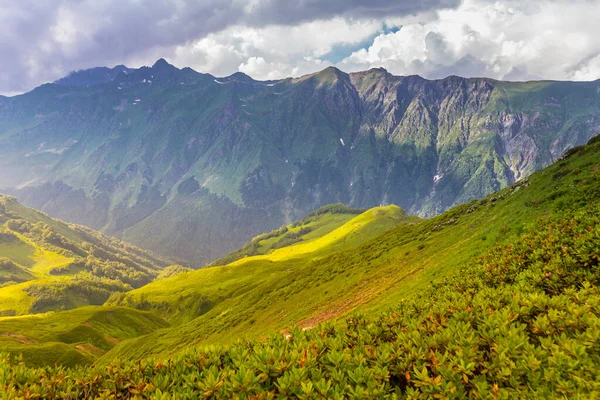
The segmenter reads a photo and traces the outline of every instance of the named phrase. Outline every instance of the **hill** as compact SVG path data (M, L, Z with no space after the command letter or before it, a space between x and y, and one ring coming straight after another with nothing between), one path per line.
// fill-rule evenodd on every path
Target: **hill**
M321 291L337 289L340 301L361 292L367 300L353 304L367 311L394 303L390 311L348 316L336 323L307 324L260 339L188 350L168 362L133 363L131 356L166 355L182 348L169 349L174 337L194 344L191 322L121 343L102 358L118 363L108 368L83 368L72 371L27 368L4 358L0 371L8 396L38 395L45 397L110 395L117 397L244 398L296 397L301 398L565 398L597 398L600 394L599 374L600 302L600 138L594 138L588 146L572 149L554 165L489 197L454 209L434 219L402 224L355 247L317 259L312 271L289 262L298 278L312 277L299 286L287 285L289 298L301 293L285 309L297 313L300 297L310 302L317 284ZM240 259L237 265L207 269L213 271L242 268L247 263ZM262 311L259 296L255 297L258 318L277 310ZM340 304L324 302L325 311ZM273 292L271 287L261 293L263 297Z
M193 266L202 266L235 250L261 232L267 232L298 219L324 205L339 202L352 207L367 208L395 203L412 215L431 216L506 187L555 161L565 150L585 143L600 127L600 91L598 82L501 82L488 79L465 79L454 76L432 81L415 76L394 76L381 69L348 74L333 68L296 79L261 82L239 73L222 79L185 68L180 70L160 59L153 67L100 69L76 72L65 79L0 102L0 190L18 197L20 201L62 219L88 226Z
M23 354L23 361L29 366L51 365L56 364L65 366L82 365L95 361L122 340L143 335L169 326L165 319L177 323L192 320L213 307L229 307L231 302L220 305L225 300L223 287L230 293L244 290L265 268L238 268L229 280L221 276L216 267L202 274L197 274L181 266L175 265L163 269L152 284L146 290L138 291L124 299L116 295L109 303L135 303L136 307L150 309L155 313L143 312L129 308L110 306L77 308L76 310L22 317L7 317L0 320L0 353L5 351L13 355ZM286 228L286 232L266 239L268 243L278 243L290 233L304 232L295 239L303 245L311 245L310 257L321 257L334 251L341 246L347 247L355 245L400 222L407 222L416 218L407 216L396 207L388 207L368 212L363 215L363 210L353 210L338 204L325 207ZM282 259L281 251L286 251L285 256L289 256L291 251L280 248L270 254ZM276 276L272 274L261 283L262 287L268 286ZM202 290L210 280L212 286L219 284L218 294L214 287ZM262 235L252 242L264 245L263 240L267 235ZM306 257L309 252L301 247L297 254ZM39 325L44 329L35 329ZM241 308L250 306L246 303Z
M112 296L108 303L153 311L174 324L192 323L196 341L228 335L237 330L240 334L261 331L276 324L283 326L306 313L308 308L333 297L333 294L316 294L304 304L298 303L292 307L288 298L296 291L309 290L319 261L332 255L359 245L399 224L412 224L419 218L408 216L395 205L373 209L353 217L340 226L316 237L308 237L300 242L273 250L267 254L244 257L225 266L218 266L185 273L166 279L154 282L136 290ZM330 226L331 219L344 214L323 213L309 222L305 226ZM294 311L283 320L280 316L262 316L261 312L280 311L282 306ZM173 337L179 336L181 332L172 332ZM181 344L185 346L186 341L182 339Z
M407 219L371 236L366 235L352 246L336 246L337 232L351 232L353 222L377 213L378 209L368 211L319 239L279 249L269 254L247 257L223 267L205 269L151 284L111 299L116 304L156 311L173 323L173 327L119 345L105 356L104 361L130 357L169 356L193 344L221 342L237 337L255 337L274 330L284 332L293 322L306 329L320 322L336 318L353 310L371 311L389 307L418 293L434 280L451 273L492 247L506 242L545 215L554 214L565 208L580 207L598 196L598 141L583 149L578 147L567 154L567 158L536 174L486 198L453 209L437 217L423 221ZM307 248L314 248L315 252L303 252Z
M289 226L285 225L278 229L270 232L259 235L239 249L226 256L212 262L210 266L221 265L225 265L238 260L243 257L267 254L272 252L276 249L292 245L292 244L320 237L339 227L357 215L362 213L367 210L361 209L352 209L340 203L322 207L298 221Z
M20 204L12 197L0 195L0 315L18 315L68 309L85 305L102 305L112 293L127 291L150 282L159 274L162 268L168 265L168 261L136 247L102 235L88 228L64 223Z

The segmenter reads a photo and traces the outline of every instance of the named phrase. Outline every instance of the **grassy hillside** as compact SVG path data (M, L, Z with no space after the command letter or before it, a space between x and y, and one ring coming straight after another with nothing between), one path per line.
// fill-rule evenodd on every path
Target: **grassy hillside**
M101 307L85 307L70 311L23 317L8 317L0 320L0 353L4 351L14 355L23 353L23 361L29 366L51 365L55 363L68 366L91 363L123 339L136 337L169 326L165 320L150 313L122 307L105 306ZM178 265L164 268L154 283L117 302L124 304L133 302L137 307L150 309L176 323L191 320L213 308L227 310L239 300L238 310L231 310L232 316L238 313L241 318L253 309L252 299L242 295L248 285L252 285L257 276L268 273L269 277L259 284L266 292L278 275L289 276L284 267L272 268L272 262L246 265L240 261L242 266L224 275L221 268L204 269L201 274ZM288 232L295 232L310 227L311 231L299 237L301 242L289 249L298 248L296 263L308 262L308 256L317 259L333 252L342 245L348 248L380 233L399 223L408 223L419 218L408 217L398 208L394 206L371 210L361 215L361 210L353 210L337 205L323 208L287 228ZM286 247L271 252L276 258L289 260L292 253ZM104 322L100 325L96 322L102 317ZM199 288L210 282L211 287ZM232 327L231 322L226 322L225 327ZM19 290L19 284L13 287ZM39 325L44 329L35 329ZM272 235L271 239L278 239Z
M254 337L277 330L284 332L293 323L308 328L355 310L373 311L392 306L426 288L433 280L452 273L495 245L501 245L533 224L542 216L555 213L565 208L581 206L589 199L597 198L599 189L600 145L596 142L584 149L578 148L570 152L567 158L536 174L486 198L453 209L438 217L422 221L409 219L393 228L355 245L345 247L335 231L351 233L353 221L372 216L381 210L375 209L359 216L321 238L276 250L269 254L244 258L226 266L197 271L151 284L113 299L115 303L158 312L177 326L120 344L103 358L105 362L120 358L172 355L190 345L225 341L237 337ZM396 208L383 208L388 211L401 212ZM314 247L314 252L303 252Z
M179 339L193 343L189 323L123 343L103 357L117 361L111 367L70 370L28 368L5 358L0 365L0 383L9 397L37 395L44 398L95 396L169 398L507 398L599 398L600 392L600 291L600 138L589 145L569 152L562 161L486 199L461 206L435 219L401 225L359 246L317 260L312 269L289 263L298 277L311 276L312 287L320 285L322 291L341 285L340 274L348 280L342 289L349 296L364 293L363 310L394 302L389 311L350 315L343 320L316 325L304 325L256 340L189 350L168 362L135 363L131 357L152 354L167 354L165 344L177 345L171 332L178 331ZM316 293L309 288L292 286L306 300ZM302 303L294 302L286 310L302 309ZM379 290L368 296L372 281ZM240 266L220 267L221 271L244 268ZM336 302L322 304L331 311ZM272 312L280 305L274 302Z
M267 254L279 248L285 247L300 242L305 242L322 236L341 226L357 215L362 213L367 210L349 208L340 203L324 206L300 220L289 226L284 225L277 230L262 234L256 237L239 249L223 257L212 262L210 266L222 265L226 265L239 259L248 256Z
M395 205L373 209L355 216L341 226L319 237L308 238L296 244L274 250L268 254L242 258L226 266L213 267L181 274L171 278L157 281L128 293L114 295L108 303L139 308L143 310L153 310L171 322L178 324L190 322L194 326L192 335L198 340L210 337L214 340L230 335L232 328L241 334L245 332L263 332L266 327L272 328L274 324L283 326L306 314L308 309L328 300L332 296L318 291L303 304L289 305L288 298L306 284L305 290L310 290L312 272L320 260L343 249L349 249L399 224L408 224L420 220L415 217L409 217ZM336 214L326 213L311 221L316 226L329 226L339 218ZM294 311L284 318L280 315L261 315L278 309L282 306Z
M85 227L71 225L52 219L46 215L21 205L14 198L0 195L0 315L17 315L67 309L92 304L101 306L112 293L127 291L152 281L169 262L146 251L112 238L106 237Z
M60 365L69 366L89 364L123 340L149 333L157 329L167 327L168 323L150 313L119 307L83 307L78 309L56 313L0 318L0 352L16 355L22 355L23 361L30 366Z

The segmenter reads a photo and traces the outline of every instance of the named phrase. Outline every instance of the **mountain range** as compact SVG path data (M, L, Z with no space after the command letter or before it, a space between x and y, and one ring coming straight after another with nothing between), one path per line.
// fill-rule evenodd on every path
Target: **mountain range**
M133 69L122 66L81 71L17 97L0 97L0 192L15 195L21 202L63 220L92 227L191 266L200 267L236 249L256 235L290 223L326 204L339 202L352 207L367 208L394 203L413 215L429 217L510 185L557 160L567 149L583 144L600 130L600 82L503 82L490 79L450 77L431 81L417 76L394 76L382 69L348 74L332 67L304 77L260 82L240 73L223 78L175 67L161 59L151 67Z

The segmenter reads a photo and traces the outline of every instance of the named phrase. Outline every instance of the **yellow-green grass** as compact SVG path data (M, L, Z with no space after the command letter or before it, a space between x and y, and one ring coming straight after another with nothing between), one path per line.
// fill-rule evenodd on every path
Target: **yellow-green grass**
M50 271L54 268L67 265L73 262L75 259L41 248L37 248L33 258L35 260L35 264L31 268L32 271L43 277L48 276Z
M288 232L297 232L304 228L310 228L311 231L301 236L303 241L307 241L321 237L339 227L356 216L352 214L326 214L315 220L307 224L291 227L289 227ZM284 234L276 236L260 241L259 253L263 254L272 251L271 246L280 240L286 235Z
M322 236L313 235L312 238L308 238L299 243L277 249L265 255L260 255L243 258L230 264L232 266L241 265L245 263L263 260L273 262L287 260L307 255L322 256L343 247L352 246L375 234L381 233L395 225L401 220L408 218L403 210L394 205L384 207L378 207L367 211L353 218L346 222L341 226ZM415 217L410 217L412 221Z
M340 203L324 206L300 220L291 225L283 226L279 229L266 233L257 236L240 248L227 255L212 262L209 266L219 266L226 265L243 258L252 256L270 254L278 249L300 243L305 243L324 236L338 228L364 211L359 209L354 209L347 207Z
M17 235L18 241L0 244L0 257L6 257L31 272L38 279L34 279L24 282L0 287L0 315L21 315L29 313L32 303L34 299L25 292L24 289L34 284L43 285L51 282L55 282L64 278L50 277L49 271L57 267L67 265L73 261L73 258L67 257L52 251L47 250L40 247L21 235Z
M55 252L42 248L25 236L18 233L12 232L19 240L7 243L0 243L0 257L5 257L11 260L16 264L26 268L36 275L42 277L47 277L50 270L57 267L66 265L73 262L73 258L65 256ZM27 214L32 214L32 211L27 211Z
M172 352L181 348L171 342L182 338L181 343L218 342L242 336L257 336L269 329L282 329L292 323L307 317L323 302L336 296L337 291L347 286L347 277L328 294L326 287L310 286L314 283L318 283L319 261L343 249L347 250L373 238L395 226L414 224L418 218L408 216L397 206L375 208L353 218L340 227L321 237L274 251L268 255L248 257L225 266L209 268L181 274L171 278L155 282L112 299L115 304L125 305L154 310L172 323L182 325L181 329L157 331L157 335L164 338L157 342L157 347L148 351ZM165 348L162 343L169 343Z
M34 246L33 246L20 240L15 242L7 243L0 243L0 257L5 257L10 259L17 264L27 268L33 267L36 263L34 256L36 250Z
M115 358L167 356L201 343L227 342L240 337L254 337L278 330L284 331L294 323L309 329L320 322L338 318L354 310L379 311L420 293L434 279L448 275L494 245L504 243L543 216L568 207L575 207L600 196L600 141L525 180L481 200L457 207L435 218L407 222L370 238L355 246L343 246L326 254L339 240L334 232L316 240L291 246L263 256L250 257L222 267L193 272L153 284L125 295L120 304L154 310L171 319L177 326L124 342L105 355L99 362L109 362ZM201 315L189 321L190 309ZM344 228L347 235L354 230L346 228Z
M411 223L419 219L414 217L408 217L398 206L388 206L375 208L353 218L340 227L320 237L276 250L266 255L246 257L226 266L208 268L186 273L170 278L154 282L143 287L119 296L114 301L120 304L131 304L141 307L155 308L162 316L170 321L179 323L188 321L204 313L219 303L248 292L255 285L282 279L293 271L293 266L303 267L342 248L351 248L401 223Z
M34 366L51 365L56 364L68 366L91 363L121 341L168 326L167 322L150 313L121 307L84 307L64 312L0 318L0 352L6 352L15 356L22 355L27 365Z
M34 299L27 295L24 289L32 284L32 281L27 282L1 287L0 288L0 315L22 315L28 313Z

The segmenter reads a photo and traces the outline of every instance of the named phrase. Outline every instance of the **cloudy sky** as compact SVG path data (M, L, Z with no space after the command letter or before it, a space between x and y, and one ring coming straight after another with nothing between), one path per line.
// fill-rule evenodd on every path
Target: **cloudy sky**
M598 26L600 0L419 0L35 0L0 0L0 94L11 95L29 90L45 82L56 80L72 71L91 67L124 64L131 67L153 64L155 60L162 57L179 67L189 66L199 71L223 77L239 70L258 79L273 79L306 74L334 65L347 72L383 67L395 75L418 74L428 78L438 78L453 74L464 76L482 76L513 80L544 79L575 80L595 80L600 78L600 36Z

